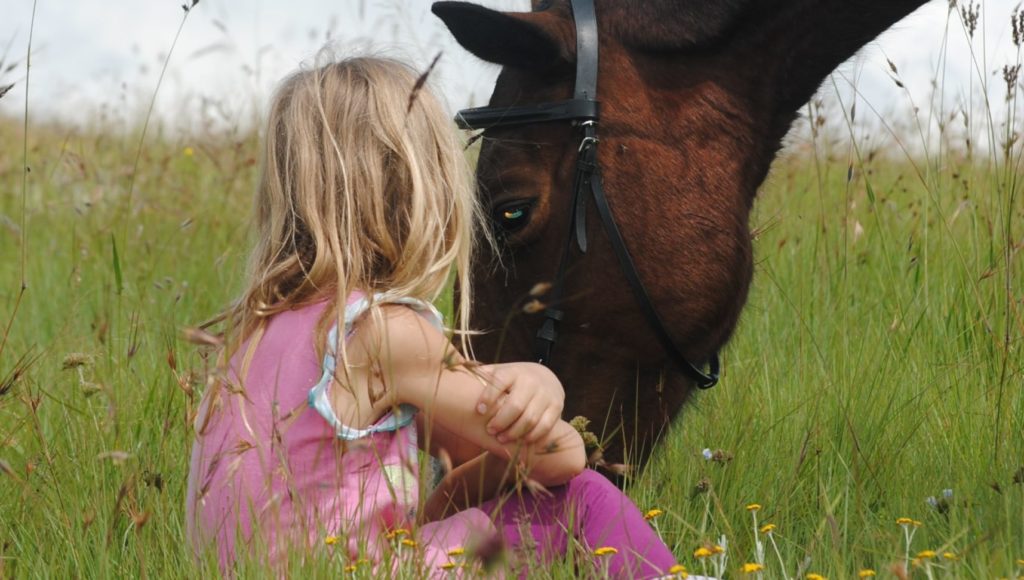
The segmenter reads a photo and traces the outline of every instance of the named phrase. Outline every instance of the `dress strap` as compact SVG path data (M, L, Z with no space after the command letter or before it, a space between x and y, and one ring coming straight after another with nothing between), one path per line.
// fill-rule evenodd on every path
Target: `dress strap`
M344 425L336 415L328 397L328 391L335 376L337 364L337 347L339 343L338 328L336 324L329 330L322 368L323 372L319 381L310 391L308 397L308 405L318 412L335 430L337 437L347 440L357 440L379 432L396 431L411 423L417 411L416 407L403 403L366 429L356 429ZM378 293L369 298L365 295L346 305L344 317L344 340L351 336L355 322L366 313L372 304L401 304L411 307L431 322L441 332L444 328L441 315L432 304L415 298Z

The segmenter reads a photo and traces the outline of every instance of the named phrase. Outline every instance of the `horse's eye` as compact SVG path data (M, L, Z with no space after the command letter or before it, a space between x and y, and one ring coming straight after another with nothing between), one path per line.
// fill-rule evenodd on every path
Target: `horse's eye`
M509 234L516 232L523 228L529 221L530 215L532 208L532 203L528 201L516 200L499 205L494 210L493 219L500 233Z

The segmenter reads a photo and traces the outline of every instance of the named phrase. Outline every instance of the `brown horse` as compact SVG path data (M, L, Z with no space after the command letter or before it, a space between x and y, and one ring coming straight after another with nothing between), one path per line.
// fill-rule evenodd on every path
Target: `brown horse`
M745 302L752 273L752 249L747 219L756 194L797 112L834 68L901 18L925 3L921 0L596 0L600 59L597 93L601 102L599 161L609 204L654 305L680 351L690 361L706 360L729 339ZM586 416L607 436L605 458L643 464L655 442L695 388L672 364L642 316L591 203L586 222L590 248L572 253L558 307L565 313L550 363L566 388L565 417ZM523 308L536 284L553 281L568 231L571 192L579 137L564 121L487 129L478 164L479 191L501 241L500 256L483 255L475 272L474 326L493 331L475 340L476 355L485 360L530 360L539 320L534 307ZM573 94L576 32L569 0L534 0L533 13L502 13L464 2L437 2L433 8L462 46L486 61L503 65L490 105L509 106L565 100Z

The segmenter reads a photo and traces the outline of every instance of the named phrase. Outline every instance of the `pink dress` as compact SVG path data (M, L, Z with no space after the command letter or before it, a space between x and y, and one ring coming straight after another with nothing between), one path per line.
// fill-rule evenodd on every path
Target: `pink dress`
M244 343L229 363L230 386L221 388L219 396L205 398L197 416L186 503L188 532L197 552L215 548L223 572L230 572L237 552L266 553L272 566L284 566L293 558L305 558L312 546L338 551L343 566L367 559L372 566L386 557L396 565L414 565L422 575L449 576L441 567L449 561L448 551L466 544L469 538L495 529L483 511L471 508L443 521L415 527L415 514L419 501L419 463L414 407L403 405L365 429L352 429L340 423L326 400L334 370L333 347L337 329L332 329L324 361L316 357L315 329L327 303L319 303L273 316L255 350L244 382L238 376L250 344ZM345 309L345 337L349 337L353 323L368 309L367 297L354 293ZM440 326L439 316L431 305L415 300L376 295L374 301L406 303ZM417 546L401 545L402 538L393 531L409 529Z

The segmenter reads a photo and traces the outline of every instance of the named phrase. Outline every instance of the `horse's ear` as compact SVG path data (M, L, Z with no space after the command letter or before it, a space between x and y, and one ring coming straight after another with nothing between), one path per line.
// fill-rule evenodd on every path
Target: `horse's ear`
M443 1L433 3L432 10L446 25L460 44L474 55L486 61L507 66L536 69L547 68L573 59L575 55L561 35L558 17L550 12L508 13L493 10L467 2Z

